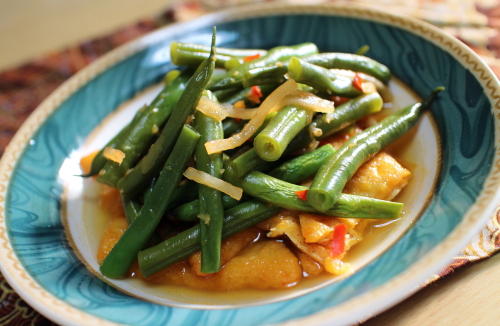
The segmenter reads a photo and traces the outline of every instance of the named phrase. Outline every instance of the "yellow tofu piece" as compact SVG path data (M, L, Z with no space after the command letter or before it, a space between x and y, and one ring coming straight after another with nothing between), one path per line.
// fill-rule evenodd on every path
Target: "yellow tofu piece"
M380 152L371 159L361 166L344 188L344 192L357 195L370 197L385 200L391 200L396 197L399 192L408 184L412 173L404 167L390 155L384 152Z
M229 261L245 248L259 237L260 231L256 228L250 228L245 230L241 231L222 241L221 248L221 265L223 265ZM188 261L191 267L191 270L197 275L202 276L209 275L201 272L201 252L197 252L189 257Z
M228 262L224 267L217 275L216 282L220 285L224 285L225 290L234 289L248 288L259 289L272 289L289 287L294 285L302 279L302 269L295 254L282 243L277 241L265 240L253 244Z

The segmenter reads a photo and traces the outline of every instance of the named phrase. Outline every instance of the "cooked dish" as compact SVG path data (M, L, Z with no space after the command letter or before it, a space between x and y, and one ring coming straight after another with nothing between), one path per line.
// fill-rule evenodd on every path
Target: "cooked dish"
M151 282L173 284L212 290L230 290L246 288L267 289L295 286L303 279L325 273L340 275L351 272L344 258L351 248L361 241L374 221L400 218L403 208L403 203L392 201L411 179L411 171L383 149L411 129L442 88L435 88L426 101L408 106L384 117L381 111L390 98L386 85L392 75L386 66L364 55L365 46L357 54L339 53L319 53L317 46L311 43L276 47L269 50L215 48L215 30L211 47L182 43L171 43L171 60L182 68L166 74L163 88L153 101L139 110L131 121L99 151L83 158L81 163L86 177L94 176L101 185L101 203L110 219L97 253L103 275L112 278L139 277Z

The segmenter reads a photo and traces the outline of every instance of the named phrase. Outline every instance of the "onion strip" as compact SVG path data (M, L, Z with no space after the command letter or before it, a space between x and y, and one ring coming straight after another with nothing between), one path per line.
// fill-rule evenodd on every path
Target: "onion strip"
M120 165L123 161L125 157L125 153L123 151L110 147L106 147L103 152L103 157Z
M302 91L297 91L285 98L283 104L286 105L291 105L299 107L310 111L326 113L333 113L335 109L334 101L329 101L319 97L311 93Z
M202 96L196 108L196 110L200 111L205 115L214 119L218 121L221 121L228 117L240 119L244 120L248 120L252 119L258 109L251 109L237 108L230 105L223 105L217 102L212 100L205 96Z
M272 92L262 103L256 111L255 114L249 122L245 125L241 131L226 139L213 140L205 143L205 147L209 155L238 147L242 145L253 136L258 129L264 122L267 114L273 111L281 104L283 99L288 95L295 92L298 84L293 80L290 79Z
M243 189L235 186L221 179L215 177L205 172L196 169L189 166L183 174L186 178L193 181L206 186L217 190L224 193L237 200L240 200L243 194Z

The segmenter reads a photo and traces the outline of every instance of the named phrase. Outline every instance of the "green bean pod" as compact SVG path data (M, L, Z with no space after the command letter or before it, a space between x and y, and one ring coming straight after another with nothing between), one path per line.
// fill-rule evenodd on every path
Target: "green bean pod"
M96 175L104 166L108 160L103 156L105 148L117 148L124 140L128 135L132 122L131 122L126 126L106 144L96 155L93 159L91 164L90 171L87 173L80 176L84 177L88 177Z
M296 135L310 123L311 114L309 111L293 106L287 106L279 111L266 126L254 139L254 148L261 159L268 161L276 161L282 156L290 142Z
M383 101L381 97L378 93L369 93L361 95L338 106L333 113L326 113L316 116L313 122L316 128L321 129L322 135L318 138L323 139L348 126L367 115L378 112L383 108Z
M139 214L141 209L140 204L133 200L131 200L127 198L122 195L121 200L126 219L129 225L136 219Z
M309 63L304 60L295 57L290 59L288 66L288 75L297 82L312 86L319 91L334 95L349 97L354 97L362 93L361 91L354 87L352 79L341 75L336 74L323 67Z
M166 123L155 143L150 147L146 155L142 157L138 164L127 173L119 182L118 186L123 193L130 197L142 191L147 185L148 181L156 175L170 152L188 116L192 114L200 98L210 79L214 69L215 41L215 29L212 39L212 51L208 59L201 64L189 80L184 91L178 101L175 110Z
M372 59L365 56L347 53L322 53L310 55L303 59L312 64L330 69L346 69L365 73L375 77L385 83L391 78L391 72L386 66Z
M314 179L308 194L308 203L317 210L323 212L327 211L334 206L347 182L362 164L375 154L408 131L418 120L422 113L430 104L436 95L443 89L438 87L424 103L417 103L404 108L393 114L387 117L380 123L365 130L361 133L355 136L342 145L339 149L319 170Z
M236 185L240 184L242 178L249 172L253 170L261 170L265 171L270 169L275 166L275 163L262 160L255 150L255 148L251 148L228 162L225 169L224 176L224 180Z
M201 271L204 273L216 273L220 268L220 254L222 225L224 213L224 209L221 198L221 192L212 188L200 184L198 189L199 199L199 210L201 247ZM198 111L195 115L195 128L201 135L201 139L197 146L195 154L195 160L197 169L207 173L217 178L221 177L223 167L221 153L208 155L205 148L204 144L209 141L223 138L223 132L222 123L211 118ZM214 96L209 93L209 98L215 100Z
M335 151L332 145L326 144L309 153L303 154L282 164L278 167L272 170L269 174L274 177L291 183L298 183L303 181L314 175L325 161L332 156Z
M308 212L319 212L305 200L300 199L296 193L306 191L308 197L310 191L308 187L296 185L270 176L260 172L256 171L248 174L244 179L243 184L243 188L246 193L256 198L270 203L273 205L287 209ZM380 200L367 197L345 194L341 194L337 202L327 210L320 212L330 216L349 218L364 218L387 219L394 219L399 217L403 208L403 204L395 202Z
M190 202L188 202L174 209L173 214L176 220L184 222L192 222L199 221L198 216L200 212L200 201L197 199ZM228 209L233 207L237 205L239 201L232 198L227 195L223 194L221 197L224 209Z
M234 134L238 132L243 128L244 124L242 121L238 121L234 119L230 118L226 119L222 122L222 123L224 135L224 138L227 138Z
M131 167L139 160L141 155L145 152L169 116L184 90L188 80L187 74L182 74L176 78L161 91L152 102L139 113L137 119L134 119L129 128L126 136L116 148L123 152L125 156L123 160L120 164L108 160L100 171L96 181L116 187L118 180L122 178L128 170Z
M207 59L210 53L210 47L202 45L196 44L176 42L172 42L170 46L170 54L172 62L176 65L183 66L197 67L199 65L206 59ZM217 47L216 50L215 63L217 67L225 67L225 64L230 60L234 58L244 58L253 55L265 55L267 51L259 49L241 49L223 48Z
M269 66L276 64L278 62L285 61L293 57L301 57L316 53L318 52L317 46L312 43L303 43L292 46L281 46L273 48L264 55L257 59L239 65L229 70L226 77L216 83L209 85L210 90L216 90L234 87L241 87L244 75L248 70L255 68Z
M282 84L285 80L285 74L289 71L286 65L280 62L279 61L280 65L267 66L250 69L244 73L242 83L244 87L249 87L254 85L271 84Z
M138 215L119 240L105 259L100 268L101 273L107 277L114 278L121 278L126 276L130 267L136 258L138 253L144 246L151 237L166 210L175 189L181 178L186 165L192 154L200 136L197 132L185 124L172 152L169 156L160 173L151 191L146 194L143 207Z
M139 267L142 275L147 277L163 269L176 262L184 259L195 252L200 250L200 226L196 225L152 247L146 249L139 252L138 257ZM226 238L231 235L257 224L262 221L276 214L279 210L278 208L269 206L257 201L247 201L226 211L225 214L222 233L222 238Z

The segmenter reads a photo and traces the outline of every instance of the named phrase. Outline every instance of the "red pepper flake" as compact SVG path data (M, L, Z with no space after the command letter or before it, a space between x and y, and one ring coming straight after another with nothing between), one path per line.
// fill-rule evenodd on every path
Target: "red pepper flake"
M233 118L236 123L239 123L243 120L241 118Z
M358 73L356 73L352 81L352 83L353 87L362 92L363 92L362 84L364 80L362 78Z
M248 95L247 98L251 101L257 104L258 104L262 101L260 100L263 96L263 94L261 88L258 86L252 86Z
M333 103L334 101L335 106L338 106L350 100L351 99L347 97L337 96L333 96L332 99Z
M332 234L332 240L330 244L330 255L334 258L339 256L344 253L345 249L345 239L347 231L346 225L341 223L336 225Z
M307 201L307 194L308 190L306 189L304 190L296 191L295 193L298 198L305 201L306 199Z
M259 58L262 56L258 53L254 55L250 55L243 58L243 59L245 62L249 62Z

